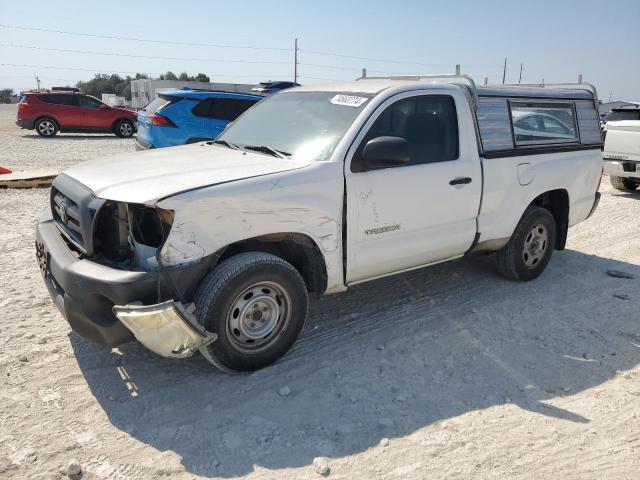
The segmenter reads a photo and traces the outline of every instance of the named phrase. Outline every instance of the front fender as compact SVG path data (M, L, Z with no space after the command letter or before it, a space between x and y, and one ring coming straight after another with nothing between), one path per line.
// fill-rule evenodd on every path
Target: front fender
M342 173L339 163L319 163L304 169L237 181L184 193L161 201L157 206L173 210L175 215L171 231L161 250L161 258L166 267L177 266L207 257L234 243L261 236L288 233L302 234L312 238L325 258L329 289L343 286L342 265L342 208L343 190Z

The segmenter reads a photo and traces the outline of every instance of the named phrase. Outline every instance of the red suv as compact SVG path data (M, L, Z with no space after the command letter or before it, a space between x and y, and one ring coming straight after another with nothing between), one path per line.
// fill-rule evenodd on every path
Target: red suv
M23 128L36 130L39 135L50 138L59 132L111 132L119 137L126 138L131 137L135 131L136 113L125 109L110 107L94 97L77 92L67 91L25 92L18 103L17 119L16 124Z

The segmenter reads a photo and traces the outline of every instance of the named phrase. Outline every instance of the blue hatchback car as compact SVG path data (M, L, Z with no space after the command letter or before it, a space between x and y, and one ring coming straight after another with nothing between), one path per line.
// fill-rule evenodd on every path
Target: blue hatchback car
M214 140L223 130L227 125L264 97L262 96L227 92L184 89L164 91L143 110L137 113L137 137L136 148L140 150L152 148L159 148L210 140Z

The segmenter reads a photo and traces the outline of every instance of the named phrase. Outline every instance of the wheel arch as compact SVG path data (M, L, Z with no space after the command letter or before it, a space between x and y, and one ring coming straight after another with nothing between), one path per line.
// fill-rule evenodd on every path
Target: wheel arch
M554 246L556 250L563 250L566 244L569 222L569 211L570 207L568 190L564 189L557 189L545 192L539 195L531 202L527 208L533 205L542 207L550 211L554 218L556 225L556 241Z
M216 253L219 262L236 254L249 251L261 251L275 255L287 261L296 268L304 280L308 291L321 295L327 289L327 271L325 259L319 246L310 236L300 233L275 233L241 240L225 247Z
M115 133L116 125L121 121L125 120L130 121L135 131L135 121L132 120L132 119L122 116L123 117L119 117L114 120L111 125L111 131Z
M60 122L54 115L46 114L40 114L42 115L38 115L33 121L33 125L35 130L37 122L41 120L46 118L47 119L53 120L57 125L59 131L62 127Z

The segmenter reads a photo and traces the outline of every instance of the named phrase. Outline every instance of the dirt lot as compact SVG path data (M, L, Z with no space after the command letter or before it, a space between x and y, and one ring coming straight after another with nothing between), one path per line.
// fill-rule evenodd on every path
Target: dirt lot
M73 457L83 464L85 479L119 480L157 478L188 479L205 477L319 479L311 464L316 456L328 456L332 479L494 478L639 479L640 471L640 195L616 193L604 179L602 201L594 217L570 230L568 248L555 254L546 273L529 285L502 280L487 259L467 259L355 287L345 294L313 300L306 329L293 352L275 366L245 377L216 374L200 356L185 361L162 359L133 343L112 351L98 348L73 334L48 297L37 268L33 251L35 220L47 203L48 190L0 190L0 376L0 479L60 478L60 469ZM47 140L14 126L15 107L0 106L0 164L15 169L46 166L64 167L80 161L133 149L133 141L98 135L63 135ZM608 277L608 268L633 274L634 280ZM289 395L278 393L287 386Z

